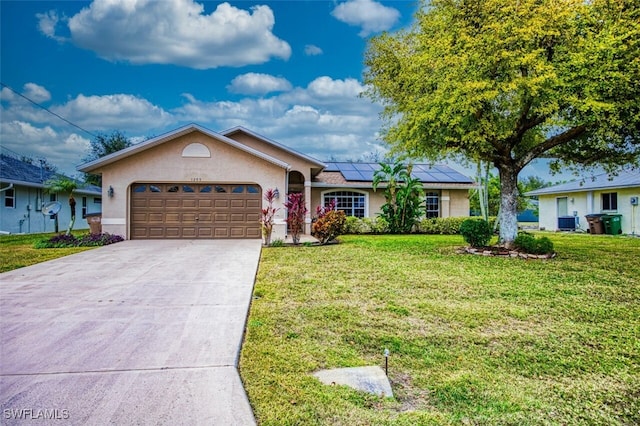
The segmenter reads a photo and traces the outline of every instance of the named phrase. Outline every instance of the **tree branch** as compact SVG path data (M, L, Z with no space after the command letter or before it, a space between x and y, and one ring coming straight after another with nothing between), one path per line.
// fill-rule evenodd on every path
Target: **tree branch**
M547 139L546 141L534 147L527 153L523 155L517 163L521 169L534 159L539 157L544 153L554 148L579 137L586 132L587 128L585 125L580 125L569 129L562 133Z

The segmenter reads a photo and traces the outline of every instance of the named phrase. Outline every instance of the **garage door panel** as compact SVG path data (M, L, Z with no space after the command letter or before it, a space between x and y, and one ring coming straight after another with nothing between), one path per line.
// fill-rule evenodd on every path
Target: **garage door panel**
M200 226L199 228L198 226L198 237L206 238L210 238L213 237L213 228L211 227L204 227Z
M214 228L214 237L221 238L228 238L229 236L229 228L225 227L222 228L218 227L219 228Z
M214 216L214 223L218 224L221 223L228 223L229 221L229 214L225 213L216 213Z
M151 208L164 208L165 206L165 200L161 199L148 198L148 207Z
M194 212L190 212L188 213L183 213L182 216L182 223L188 223L192 224L196 222L197 214Z
M148 199L139 199L133 198L132 201L132 207L135 208L146 208L148 205Z
M165 236L165 227L148 227L148 234L149 238L161 238Z
M148 219L147 219L149 223L164 223L164 214L160 212L152 212L148 214Z
M182 230L182 237L187 238L195 238L197 235L197 228L195 227L183 227Z
M248 238L261 238L261 231L259 227L248 227L246 231L246 235L244 235Z
M235 208L244 209L245 207L245 200L243 199L232 199L231 202L231 208Z
M233 223L244 223L245 221L245 214L243 213L232 213L230 216L230 221Z
M131 234L133 238L261 238L261 232L259 224L260 212L262 206L261 192L256 185L236 184L207 184L189 185L181 183L141 183L132 185L131 193ZM252 191L247 190L251 187Z
M208 223L212 223L213 218L213 214L209 213L199 213L198 215L198 219L201 225L204 224Z
M245 235L245 227L231 227L230 230L230 237L235 238L243 238Z
M181 207L181 201L183 200L172 198L170 199L166 199L165 203L165 207L168 208L177 208Z
M136 212L132 214L132 221L135 223L144 223L148 222L148 214L144 212Z

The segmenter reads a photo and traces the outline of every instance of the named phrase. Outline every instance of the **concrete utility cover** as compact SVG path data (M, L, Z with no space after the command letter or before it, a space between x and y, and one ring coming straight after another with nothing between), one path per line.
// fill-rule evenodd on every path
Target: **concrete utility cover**
M388 379L383 370L378 366L368 366L366 367L360 367L344 368L319 371L313 374L323 383L329 385L345 385L355 389L380 396L393 397L393 393Z

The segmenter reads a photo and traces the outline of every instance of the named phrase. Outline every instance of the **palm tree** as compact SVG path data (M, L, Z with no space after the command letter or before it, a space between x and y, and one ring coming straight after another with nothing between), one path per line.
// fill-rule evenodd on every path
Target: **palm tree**
M410 232L418 218L422 215L423 211L422 202L423 193L422 184L419 180L411 176L412 164L406 165L399 161L392 164L384 163L379 163L381 169L375 170L373 181L373 190L376 191L380 183L386 183L384 195L386 203L382 207L382 216L388 221L391 233L405 233Z
M71 218L66 234L69 235L73 228L75 222L76 212L75 208L76 204L75 198L73 196L73 192L79 188L78 182L64 176L59 176L46 182L45 183L45 188L47 193L69 193L69 202Z

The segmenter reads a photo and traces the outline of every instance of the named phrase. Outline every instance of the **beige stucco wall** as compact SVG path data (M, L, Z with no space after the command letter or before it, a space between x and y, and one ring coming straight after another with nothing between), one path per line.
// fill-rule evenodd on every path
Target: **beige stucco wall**
M298 171L302 173L306 182L311 182L311 168L314 167L318 168L319 166L305 160L304 159L276 146L271 145L260 140L251 135L242 132L238 132L230 135L229 137L245 145L285 162L290 165L292 171Z
M585 215L592 213L603 213L622 214L621 227L624 234L640 233L640 206L633 207L630 202L631 196L640 196L640 188L624 188L622 189L610 189L598 191L586 191L561 194L543 195L539 196L539 227L548 230L557 230L558 226L557 219L558 215L557 208L557 199L561 197L568 197L568 215L573 215L575 211L579 221L579 228L586 231L588 227ZM601 201L602 197L602 193L610 193L617 192L617 203L618 209L614 211L603 211Z
M263 192L268 188L285 188L286 170L261 158L238 149L200 132L192 132L105 166L97 171L103 175L103 231L129 237L129 211L130 185L135 182L232 183L254 183L259 185ZM186 158L182 156L183 148L193 143L200 143L207 147L211 154L211 158ZM286 230L282 205L285 198L282 194L276 204L280 209L277 214L272 239L284 239ZM111 199L107 193L109 187L113 187L114 195Z
M469 216L470 208L469 193L469 189L452 189L448 190L449 195L449 215L444 217L464 217ZM444 190L442 195L444 199Z

